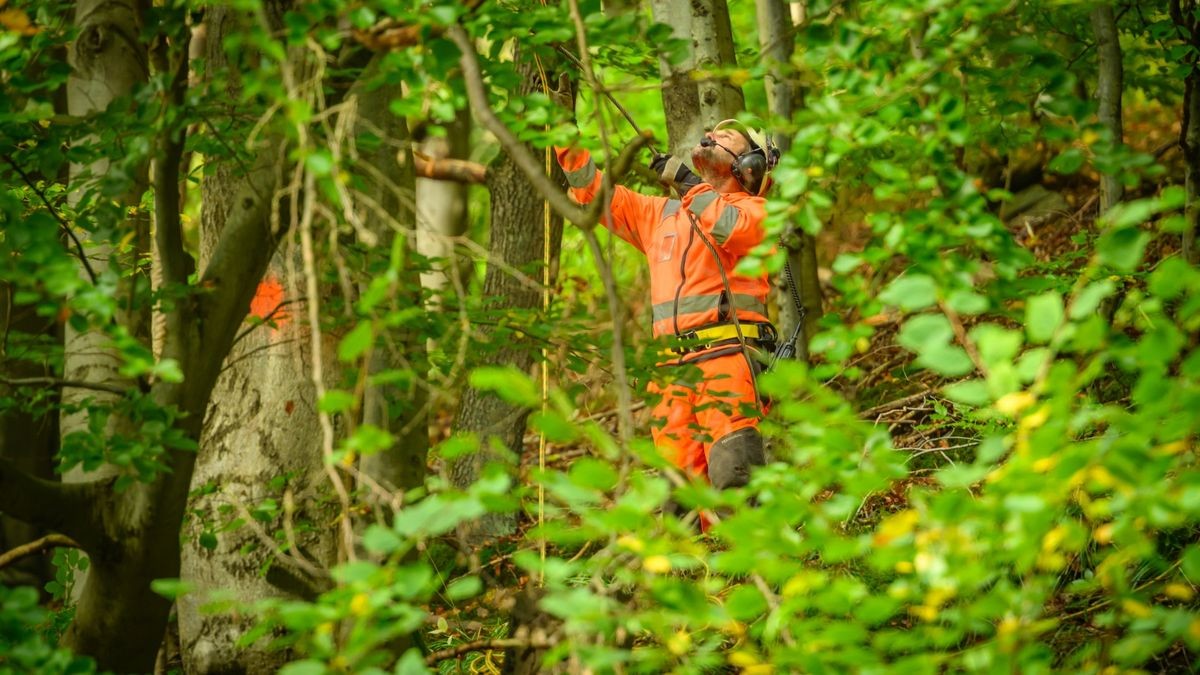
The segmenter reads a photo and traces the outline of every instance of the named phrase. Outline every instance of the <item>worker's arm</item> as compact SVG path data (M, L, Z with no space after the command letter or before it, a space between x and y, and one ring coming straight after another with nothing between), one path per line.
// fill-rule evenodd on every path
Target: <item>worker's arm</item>
M689 208L701 230L716 245L735 257L742 257L764 240L765 233L765 199L740 193L730 195L719 193L705 182L690 190L691 201Z
M667 201L665 197L655 197L642 195L619 185L614 187L609 213L601 218L601 222L615 234L631 244L644 253L654 227L661 221L663 209ZM602 174L596 167L589 153L585 150L574 148L555 148L556 155L569 183L569 194L579 204L588 204L598 195L602 181Z

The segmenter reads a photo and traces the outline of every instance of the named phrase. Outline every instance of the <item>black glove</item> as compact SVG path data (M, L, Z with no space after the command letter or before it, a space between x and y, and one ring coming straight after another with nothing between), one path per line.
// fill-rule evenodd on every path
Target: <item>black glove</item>
M694 173L680 160L668 154L656 153L648 166L658 175L659 179L664 185L677 187L681 195L686 193L702 182L701 178Z

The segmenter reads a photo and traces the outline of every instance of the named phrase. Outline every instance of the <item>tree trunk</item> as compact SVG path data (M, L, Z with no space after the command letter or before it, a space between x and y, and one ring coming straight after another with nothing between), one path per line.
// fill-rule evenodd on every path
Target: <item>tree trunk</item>
M68 113L81 118L107 109L115 100L130 96L148 77L147 52L140 40L142 19L136 5L112 0L84 0L75 5L75 21L79 34L70 50L72 71L68 84ZM65 327L63 377L122 389L132 387L132 380L119 374L120 358L111 346L111 338L100 329L78 331L68 322ZM67 387L62 394L63 413L60 422L60 432L64 439L74 433L88 431L89 415L86 408L70 411L88 399L101 406L115 404L121 397L115 393ZM136 338L148 338L149 312L132 306L132 285L137 275L122 275L117 294L127 300L117 319ZM149 222L143 217L135 217L128 225L135 232L133 250L117 261L123 269L133 270L141 256L149 253ZM113 248L103 242L89 242L84 238L90 266L98 276L109 270ZM102 159L88 166L72 165L72 185L88 175L99 177L108 173L110 161ZM134 206L139 202L146 185L145 167L141 167L129 191L121 200L125 206ZM96 472L86 473L78 467L68 472L63 479L76 482L114 474L112 467L107 466ZM108 433L132 431L115 415L109 418ZM77 202L80 197L77 191L71 198ZM79 237L87 237L81 229Z
M1184 37L1193 46L1192 54L1187 56L1189 68L1185 83L1184 106L1180 142L1186 161L1185 184L1187 203L1185 215L1187 224L1182 235L1182 250L1185 258L1191 265L1200 265L1200 174L1200 66L1195 55L1195 49L1200 47L1200 23L1194 18L1195 2L1182 2L1178 0L1171 0L1170 11L1173 20Z
M369 189L378 197L382 213L370 209L363 214L366 228L379 236L379 251L391 251L396 236L406 238L401 244L407 249L413 246L412 238L397 232L382 214L394 214L395 224L402 231L420 227L421 197L432 203L425 216L435 215L437 220L427 220L425 226L444 228L460 234L465 221L466 187L460 184L424 179L426 192L422 193L415 177L408 125L405 119L389 112L390 101L402 96L399 85L386 85L358 92L358 113L363 129L383 137L385 141L376 151L360 154L360 161L371 165L376 171L361 172L368 176L387 177L386 185L368 178ZM407 490L424 484L429 446L428 410L429 392L413 384L404 392L393 386L368 386L364 394L363 421L394 433L395 441L390 449L361 458L360 469L391 490ZM373 374L385 369L411 368L421 378L428 369L425 341L419 331L407 329L372 354L371 370ZM422 279L409 268L401 268L397 285L401 302L410 306L420 305ZM466 154L465 128L451 133L450 152L461 158ZM448 246L442 255L452 255L452 248ZM402 161L398 161L396 148L401 148Z
M697 112L699 108L699 89L690 76L696 65L690 48L686 57L678 63L671 63L666 58L660 59L660 69L663 82L661 89L668 133L668 152L690 163L690 150L698 141L703 128ZM689 4L671 0L651 0L654 21L671 26L673 38L692 41L691 27L692 19Z
M44 361L45 350L60 338L54 322L38 316L32 306L13 305L12 299L15 289L9 284L0 283L0 325L6 337L0 347L0 376L17 379L52 375ZM35 415L15 408L0 413L0 455L31 475L47 480L54 480L53 463L58 447L58 414ZM41 588L50 578L46 555L30 556L0 570L0 583L11 586L28 585ZM41 528L0 513L0 551L5 551L34 540L46 533ZM10 394L6 386L0 389L6 396Z
M702 71L708 70L734 68L737 64L728 9L726 0L691 0L692 17L691 26L695 50L696 68ZM725 77L709 76L699 82L700 119L705 128L711 127L722 120L733 117L743 110L745 105L741 87L732 83Z
M254 616L206 613L200 609L218 592L232 592L239 602L250 603L269 598L305 598L314 593L305 568L326 569L337 561L337 541L330 512L320 510L326 484L315 388L312 378L311 328L306 319L303 271L295 245L288 245L275 253L251 303L251 311L261 317L270 316L275 326L242 327L242 337L230 350L213 391L200 442L182 539L181 576L193 589L177 601L181 650L186 672L274 673L290 658L289 652L269 649L265 640L240 648L236 642L254 625ZM201 264L207 266L224 231L234 193L245 180L234 161L210 161L201 188ZM226 66L224 38L240 26L240 16L225 8L214 8L207 17L209 69L213 73ZM326 382L337 380L336 338L326 334L323 375ZM224 532L221 527L238 518L246 524ZM285 532L284 543L276 543L275 532ZM282 574L261 574L269 566Z
M543 200L509 156L502 154L489 170L487 185L491 194L491 233L489 251L496 261L529 272L541 265L544 245ZM456 486L465 487L477 480L484 465L493 462L512 464L511 460L488 450L487 438L494 438L520 458L528 410L508 403L491 393L469 388L463 394L453 427L457 434L474 433L482 439L480 452L456 460L451 467L451 479ZM501 304L493 305L496 310L534 312L541 306L540 290L518 279L495 262L488 264L483 289L483 297L498 299ZM509 365L528 373L535 362L536 346L509 329L479 328L479 340L496 340L504 343L480 361L476 365ZM494 514L485 517L476 534L481 541L509 534L515 529L516 517L512 514ZM561 245L562 221L555 215L551 222L551 252L555 257ZM528 94L534 83L533 69L526 64L521 94ZM565 179L556 167L556 181L565 188ZM528 276L540 278L534 271Z
M1099 122L1109 131L1112 147L1116 148L1123 143L1122 105L1123 81L1123 71L1122 56L1113 8L1111 4L1103 4L1093 9L1090 17L1097 48L1098 68L1097 94ZM1100 212L1106 211L1121 200L1123 195L1123 186L1118 175L1103 174L1101 180Z
M446 291L447 284L454 288L466 280L469 266L456 264L452 239L464 235L467 225L467 198L470 187L459 182L417 177L415 182L416 200L417 245L419 253L429 258L440 259L439 269L421 275L422 285L433 292L435 299L440 298ZM464 108L447 127L445 136L429 135L418 143L420 151L431 158L439 159L444 158L467 159L469 155L470 111ZM458 278L452 283L449 275L454 275Z
M805 325L796 345L798 359L808 360L808 340L814 332L822 312L822 304L814 237L790 224L782 240L788 252L787 266L775 281L775 294L778 308L779 330L785 338L791 335L796 326L798 315L797 302L792 293L793 287L805 312ZM794 49L793 27L786 3L782 0L757 0L757 15L761 53L768 66L766 93L772 118L782 123L789 122L803 95L788 77L790 60ZM784 154L790 149L791 138L785 135L778 135L775 140Z

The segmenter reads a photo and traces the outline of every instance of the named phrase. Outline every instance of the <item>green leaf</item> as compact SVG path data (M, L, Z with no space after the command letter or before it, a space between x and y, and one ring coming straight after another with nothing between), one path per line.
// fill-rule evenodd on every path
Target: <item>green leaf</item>
M966 352L962 348L955 345L943 345L922 351L916 363L948 377L958 377L974 371L974 366Z
M471 386L477 389L493 392L504 400L517 406L534 407L540 405L541 395L530 377L523 372L511 366L489 366L475 369L471 374L469 380Z
M1096 249L1099 260L1120 272L1132 272L1141 261L1144 250L1150 239L1149 234L1137 228L1126 228L1124 229L1109 229L1100 236L1096 243Z
M150 582L150 586L153 592L169 600L175 600L193 590L193 584L177 578L166 578L162 579L155 579Z
M947 318L941 314L926 314L911 318L904 324L897 337L897 342L902 346L917 353L948 343L953 337L953 330Z
M989 367L999 363L1007 363L1013 360L1022 346L1023 337L1020 332L989 323L985 323L973 327L969 334L976 344L982 361Z
M1064 309L1062 296L1058 292L1050 291L1030 298L1026 304L1026 329L1030 343L1038 344L1047 343L1062 323L1064 316Z
M367 321L360 321L349 333L344 336L339 345L339 358L344 362L350 362L360 357L373 343L374 334L371 322Z
M1082 167L1085 161L1085 154L1078 148L1072 147L1065 150L1054 158L1046 167L1049 171L1065 175L1074 174Z
M982 407L988 404L991 398L986 381L978 379L973 379L960 382L953 383L943 388L944 395L951 401L975 407Z
M616 483L619 477L616 471L609 462L585 457L575 462L569 472L570 481L576 485L603 491L611 489Z
M395 666L394 671L395 675L427 675L432 672L427 666L419 648L413 647L408 650Z
M320 149L308 154L305 158L305 164L308 170L316 176L321 177L330 175L334 166L334 162L331 153L325 149Z
M390 528L377 524L371 524L362 536L362 544L369 552L387 555L394 552L404 546L404 540L400 537Z
M736 620L750 622L764 615L768 608L766 601L761 592L756 588L749 585L739 585L727 597L724 604L726 611Z
M283 666L279 672L279 675L323 675L329 671L326 665L319 661L312 659L307 659L300 661L294 661Z
M977 315L986 311L989 307L990 303L987 297L983 295L969 291L965 291L960 290L952 293L947 300L947 305L956 312L962 315L969 316Z
M214 532L206 531L201 533L198 539L199 545L207 550L214 550L218 545L218 540Z
M350 410L354 406L355 398L351 393L341 390L330 390L325 392L319 403L319 410L326 413L333 414L344 412Z
M910 274L902 276L891 283L880 293L879 298L884 303L898 307L906 311L914 311L933 305L937 299L937 288L932 278L922 274Z
M451 601L457 601L476 596L482 591L482 583L479 577L470 575L453 581L447 588L446 593L447 598Z
M1093 282L1087 286L1074 297L1069 308L1069 316L1072 320L1079 321L1094 312L1102 301L1115 291L1115 285L1111 280L1105 279L1100 281Z

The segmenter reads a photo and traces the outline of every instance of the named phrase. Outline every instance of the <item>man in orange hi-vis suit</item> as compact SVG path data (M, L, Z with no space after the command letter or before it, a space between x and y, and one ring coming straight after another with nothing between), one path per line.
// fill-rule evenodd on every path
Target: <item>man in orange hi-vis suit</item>
M602 221L610 230L646 255L650 268L654 336L676 339L681 346L666 351L667 360L660 364L661 382L650 383L650 392L662 396L653 411L653 439L667 459L693 477L706 478L718 489L746 485L752 467L765 463L763 441L757 426L763 410L755 389L752 350L771 350L776 338L765 308L770 283L765 273L753 276L734 273L737 262L764 239L765 193L778 153L764 135L729 119L715 126L691 152L698 176L676 159L659 154L651 165L665 183L675 186L680 199L642 195L621 186L614 187L610 211ZM575 201L586 204L598 195L602 178L587 150L561 147L555 151ZM694 366L700 370L699 381L685 382L684 368Z

